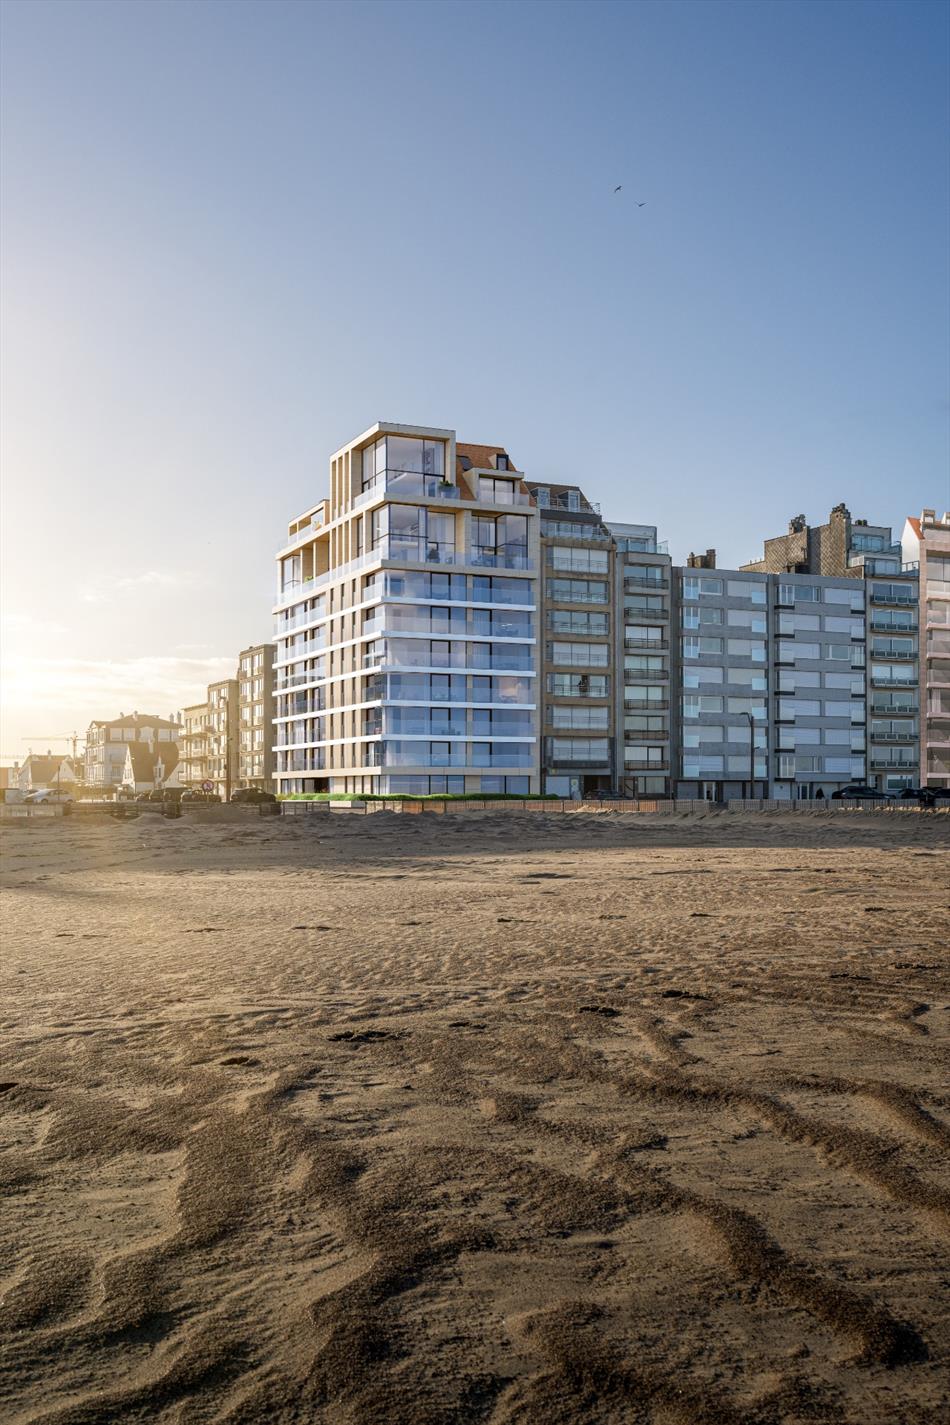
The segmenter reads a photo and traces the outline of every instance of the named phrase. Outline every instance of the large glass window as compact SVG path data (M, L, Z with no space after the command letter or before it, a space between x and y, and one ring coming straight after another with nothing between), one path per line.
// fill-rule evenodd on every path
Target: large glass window
M551 737L549 741L549 748L552 760L558 762L582 761L591 765L609 761L609 738L565 738Z
M747 598L754 603L764 605L766 601L766 583L759 581L727 580L727 593L729 597Z
M766 613L753 610L745 610L729 609L727 621L730 626L745 629L753 633L766 633Z
M608 604L608 584L606 580L565 578L556 577L548 580L547 593L549 600L557 602L597 603Z
M550 662L569 666L606 667L609 663L609 647L605 644L576 643L554 641L548 645L548 658Z
M696 600L704 596L721 596L723 591L723 582L721 578L708 577L695 575L688 575L683 578L682 597L687 600Z
M682 681L684 689L694 689L710 684L721 684L725 676L722 667L712 666L699 666L695 668L683 668L682 673Z
M730 656L738 656L747 657L758 662L766 662L766 646L764 641L734 638L728 638L727 643L727 649Z
M829 586L824 589L824 601L828 603L847 604L854 613L864 611L865 597L863 582L855 580L848 587Z
M580 706L555 704L548 708L548 721L551 726L558 729L605 730L609 727L609 708L605 706Z
M626 624L624 632L626 639L641 642L654 642L658 644L663 641L664 630L662 625L648 625Z
M548 614L548 627L552 632L581 634L595 636L606 636L609 630L609 616L606 612L580 611L557 609L549 609Z
M682 639L682 658L687 659L696 659L702 656L720 655L723 651L723 642L721 638L687 636Z
M601 674L585 674L555 672L546 674L547 691L554 696L604 698L609 695L609 676Z
M580 573L607 574L609 565L609 556L606 550L594 550L579 546L547 546L547 564L554 569Z
M723 697L713 695L684 695L682 701L682 715L684 719L698 718L702 713L723 713Z
M687 630L709 625L723 625L723 608L714 606L689 606L682 609L682 627Z

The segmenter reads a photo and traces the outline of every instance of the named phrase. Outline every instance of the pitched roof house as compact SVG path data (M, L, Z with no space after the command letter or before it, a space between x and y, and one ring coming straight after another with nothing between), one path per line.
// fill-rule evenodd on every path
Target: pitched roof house
M27 792L47 789L68 788L78 780L77 774L70 757L66 755L57 755L49 752L45 755L35 755L30 753L19 770L19 787L21 791Z
M155 741L151 743L135 742L127 743L125 767L121 783L136 793L181 785L180 775L181 767L177 743Z

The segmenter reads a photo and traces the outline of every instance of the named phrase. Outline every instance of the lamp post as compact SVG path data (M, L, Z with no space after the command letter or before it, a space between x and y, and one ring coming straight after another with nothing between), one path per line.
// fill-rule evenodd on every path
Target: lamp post
M755 783L755 764L754 760L755 748L755 723L754 718L751 712L747 711L743 714L749 722L749 770L750 774L749 787L749 800L754 799Z

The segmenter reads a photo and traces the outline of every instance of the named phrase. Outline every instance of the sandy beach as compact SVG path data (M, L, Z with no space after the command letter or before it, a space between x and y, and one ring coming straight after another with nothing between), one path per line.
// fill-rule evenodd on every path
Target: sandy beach
M126 1421L538 1425L932 1424L950 1417L950 818L925 814L623 816L609 813L544 818L341 816L219 824L145 816L126 824L92 818L6 827L0 1085L0 1417L11 1425Z

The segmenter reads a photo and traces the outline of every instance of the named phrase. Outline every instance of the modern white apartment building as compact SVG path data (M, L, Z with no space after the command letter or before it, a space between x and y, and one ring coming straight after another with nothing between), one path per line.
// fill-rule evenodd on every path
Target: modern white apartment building
M379 422L331 456L329 496L290 522L287 542L277 555L279 574L275 621L275 779L278 792L328 791L390 793L500 792L524 793L539 791L538 662L538 516L524 483L503 447L460 444L450 430Z

